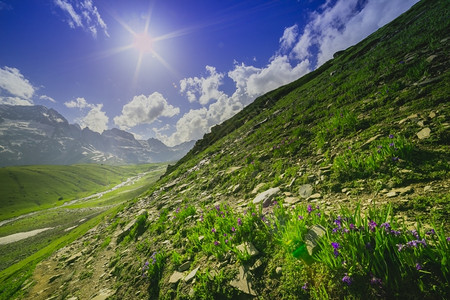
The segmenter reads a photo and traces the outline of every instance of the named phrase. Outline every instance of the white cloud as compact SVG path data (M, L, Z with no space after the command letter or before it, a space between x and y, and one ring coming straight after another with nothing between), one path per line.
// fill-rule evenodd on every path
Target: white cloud
M283 51L287 49L290 49L295 41L298 35L298 25L296 24L292 26L285 29L283 35L280 39L280 45L281 51Z
M99 28L105 35L105 36L109 37L108 29L106 24L99 14L97 7L93 4L92 0L77 1L69 0L54 0L54 4L62 10L67 16L66 22L68 23L70 27L74 29L78 27L90 32L95 39Z
M304 31L292 49L292 56L300 60L311 58L316 54L311 49L316 46L319 50L317 56L317 62L319 66L331 58L335 52L345 49L359 42L370 34L394 19L415 4L419 0L368 0L363 7L361 1L355 0L340 0L333 5L329 0L324 4L322 13L314 13L310 22L305 26Z
M52 97L46 95L41 95L39 98L40 100L44 100L49 101L53 103L56 103L56 99L55 101Z
M31 83L22 75L18 69L5 66L4 68L0 68L0 104L21 105L33 105L33 101L31 99L35 91L35 89Z
M83 128L87 127L93 131L101 133L108 128L107 124L108 124L109 119L106 115L102 110L103 106L103 104L99 104L97 105L93 105L89 112L88 112L86 116L78 120L79 124Z
M172 117L176 115L180 112L180 109L169 104L162 94L156 92L148 96L142 95L136 96L127 104L123 107L121 115L114 118L114 123L122 129L128 129L140 124L150 124L157 120L160 117Z
M81 110L90 109L85 116L76 119L75 122L79 124L83 128L87 127L93 131L101 133L107 129L108 125L109 119L106 115L102 110L104 104L94 104L88 103L83 97L78 97L76 100L72 100L64 103L65 106L69 108L77 108Z
M217 73L215 68L210 66L206 66L206 69L209 74L209 76L205 78L205 77L198 78L198 77L185 78L180 81L180 92L185 93L190 103L198 100L200 104L205 105L212 100L217 100L224 94L217 89L221 84L224 75L221 73Z
M81 109L88 108L93 108L96 106L93 104L89 104L84 98L80 97L75 100L69 101L70 102L65 102L64 105L69 108L77 108Z

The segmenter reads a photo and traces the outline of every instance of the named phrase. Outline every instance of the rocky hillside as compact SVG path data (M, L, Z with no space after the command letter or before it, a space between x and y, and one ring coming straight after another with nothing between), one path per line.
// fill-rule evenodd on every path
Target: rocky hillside
M92 131L88 128L81 129L77 124L69 124L67 120L55 110L40 106L22 106L0 105L0 166L43 164L66 164L87 163L130 164L175 161L184 156L192 147L194 142L187 142L175 147L168 147L158 140L152 138L146 141L136 140L132 134L118 129L105 130L102 134Z
M450 258L449 136L450 62L450 7L447 0L424 0L415 5L409 11L353 47L335 54L334 58L313 72L288 85L262 96L233 118L214 128L144 196L110 217L79 240L62 249L37 266L32 276L16 281L15 288L22 297L30 299L267 299L445 299L449 294Z

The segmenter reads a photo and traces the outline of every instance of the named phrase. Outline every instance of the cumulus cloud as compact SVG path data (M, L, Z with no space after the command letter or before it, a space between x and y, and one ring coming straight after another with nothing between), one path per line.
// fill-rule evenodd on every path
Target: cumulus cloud
M65 20L72 29L81 28L91 33L91 35L96 39L98 30L101 30L105 36L110 37L107 29L107 25L101 17L96 6L93 4L92 0L77 1L65 0L54 0L54 4L64 12L65 16Z
M18 69L5 66L4 68L0 68L0 104L19 105L33 105L33 101L31 99L35 91L35 89L31 83L24 77Z
M224 75L220 73L217 73L215 68L211 66L206 66L206 69L210 76L200 78L196 77L187 78L180 80L180 92L185 94L190 102L194 102L198 100L199 104L205 105L212 100L217 100L224 94L217 89L221 84Z
M92 104L89 104L85 99L85 98L80 97L75 100L72 100L64 103L65 106L69 108L77 108L81 109L88 108L92 108L96 105Z
M108 128L107 124L108 124L109 119L106 115L102 110L103 106L103 104L99 104L97 105L93 105L93 106L89 111L86 116L83 117L77 120L82 128L83 128L87 127L93 131L101 133Z
M180 109L169 104L162 94L156 92L148 96L142 95L136 96L127 104L123 107L121 115L114 118L115 124L120 128L126 130L140 124L150 124L157 120L160 117L172 117L180 113Z
M69 108L77 108L84 111L89 110L84 116L76 119L75 122L79 124L83 128L87 127L93 131L101 133L107 129L108 125L109 119L106 115L102 110L104 104L92 104L87 102L82 96L78 98L64 103L65 106Z

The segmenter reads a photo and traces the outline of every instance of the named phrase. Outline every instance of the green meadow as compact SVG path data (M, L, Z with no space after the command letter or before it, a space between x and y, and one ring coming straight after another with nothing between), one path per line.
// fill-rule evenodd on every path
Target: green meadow
M56 165L43 165L8 167L0 168L0 217L0 221L31 212L61 205L68 201L85 197L100 192L107 190L127 179L132 176L158 168L159 164L150 164L123 166L115 166L88 164L66 166Z

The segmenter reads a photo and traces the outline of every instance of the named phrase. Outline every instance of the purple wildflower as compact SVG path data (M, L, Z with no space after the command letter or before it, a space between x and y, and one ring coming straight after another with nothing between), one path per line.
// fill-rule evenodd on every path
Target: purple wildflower
M232 227L231 230L233 232L235 232L236 228L235 230L235 227Z
M393 133L392 135L391 133L389 136L389 139L393 139L394 137Z
M242 221L241 218L239 218L238 217L237 222L240 227L242 225Z
M333 249L335 257L338 257L339 256L339 252L338 249L340 248L340 244L335 242L332 242L331 244L334 249L334 251Z
M303 220L303 216L299 215L298 218L299 220Z
M447 237L446 240L448 242L450 242L450 237Z
M308 283L306 282L302 287L302 288L305 292L308 288Z
M321 217L321 213L317 213L316 215L320 218Z
M213 227L211 230L212 233L215 233L216 231L215 227L214 229Z
M375 231L376 226L377 226L376 222L375 222L372 220L371 220L368 225L368 226L371 231Z
M384 224L383 222L380 226L380 227L384 227L386 232L389 232L390 228L390 224L386 222Z
M342 282L346 283L347 285L351 285L352 281L352 278L349 276L348 275L346 272L345 275L342 279Z
M217 246L221 243L218 241L214 241L214 245Z
M398 250L399 252L403 250L402 249L404 248L404 245L402 244L397 244Z
M391 234L396 235L394 236L398 236L402 233L400 231L392 230L391 229Z
M422 266L418 263L416 263L416 270L421 270L422 268Z
M436 233L434 229L431 229L427 232L425 233L428 235L435 235Z
M356 228L354 224L352 222L349 226L351 230L355 230Z
M308 213L311 213L313 209L311 205L308 205L307 209Z

